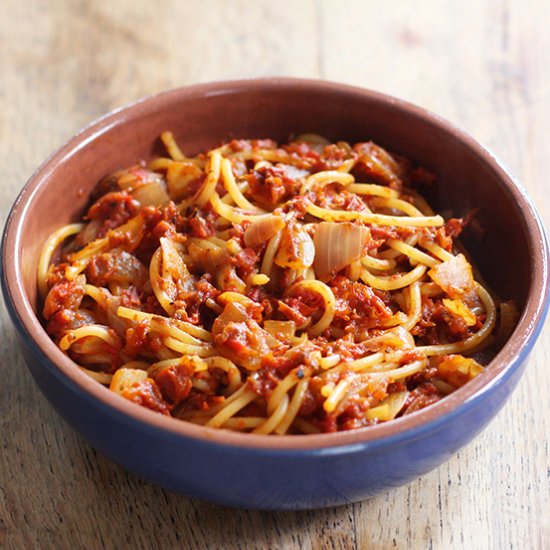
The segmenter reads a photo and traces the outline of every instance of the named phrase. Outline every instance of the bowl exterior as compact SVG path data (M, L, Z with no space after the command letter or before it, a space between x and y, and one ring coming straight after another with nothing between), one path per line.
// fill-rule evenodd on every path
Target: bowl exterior
M287 510L310 509L341 505L363 500L383 491L403 485L439 466L479 433L499 411L517 384L526 364L525 358L520 358L503 379L476 401L460 409L458 413L426 426L422 430L406 432L390 440L321 449L298 451L246 448L197 440L150 427L99 402L62 376L54 365L45 362L42 354L27 342L20 341L26 363L42 392L66 422L101 453L146 480L168 489L196 498L232 507L266 510Z

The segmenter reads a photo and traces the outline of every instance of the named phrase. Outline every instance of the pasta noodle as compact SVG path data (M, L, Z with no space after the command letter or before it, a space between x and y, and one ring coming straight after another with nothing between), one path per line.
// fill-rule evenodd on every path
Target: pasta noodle
M433 211L420 193L425 172L371 142L350 145L307 133L282 146L268 139L231 141L193 157L186 156L170 131L160 135L168 156L127 168L101 180L83 222L56 229L44 244L36 275L47 330L62 351L68 354L86 374L125 398L157 412L200 425L259 434L306 434L362 428L410 414L439 400L484 371L472 354L507 338L518 317L513 302L499 302L473 276L472 266L453 240L465 224L464 219L445 220Z

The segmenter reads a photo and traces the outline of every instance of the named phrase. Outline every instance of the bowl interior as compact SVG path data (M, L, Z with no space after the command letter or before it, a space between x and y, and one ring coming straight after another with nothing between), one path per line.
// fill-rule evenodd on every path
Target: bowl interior
M475 223L463 238L463 242L492 290L503 299L513 298L521 308L525 305L531 279L529 231L517 196L503 181L503 173L488 164L477 145L448 124L426 116L423 110L375 94L365 95L346 88L331 87L318 89L313 85L250 85L244 89L230 84L207 92L201 87L167 93L153 101L136 105L105 120L98 131L62 151L59 165L38 175L41 182L26 213L21 235L21 261L25 289L34 308L38 310L35 277L37 261L41 246L49 233L62 224L78 220L97 181L113 171L164 153L159 138L160 132L171 130L185 153L192 155L231 138L272 138L283 142L292 134L316 132L331 140L362 141L371 140L434 172L438 179L436 187L428 191L430 201L439 212L458 217L476 209Z
M49 234L63 224L79 220L88 202L89 194L100 179L113 171L165 153L158 138L162 131L172 130L183 152L192 155L231 138L269 138L284 141L292 134L315 132L331 140L362 141L372 140L391 151L401 154L436 174L439 183L428 192L432 205L447 216L463 216L475 208L477 222L465 236L464 243L490 288L501 298L515 300L522 311L530 298L538 292L538 302L532 305L532 314L541 315L541 290L533 287L546 285L539 262L538 272L533 275L534 258L545 252L543 237L529 202L489 153L456 128L419 108L376 93L336 84L286 79L259 80L194 86L165 93L109 115L84 130L43 165L31 179L12 215L18 234L13 247L4 251L4 262L14 262L16 277L21 281L29 303L38 317L40 308L36 287L36 267L42 245ZM34 318L27 328L42 346L54 347ZM516 352L526 339L524 335L517 339ZM379 433L386 433L387 427L377 426ZM11 289L14 293L17 283L11 280ZM484 384L474 381L477 390ZM447 399L464 399L453 395Z

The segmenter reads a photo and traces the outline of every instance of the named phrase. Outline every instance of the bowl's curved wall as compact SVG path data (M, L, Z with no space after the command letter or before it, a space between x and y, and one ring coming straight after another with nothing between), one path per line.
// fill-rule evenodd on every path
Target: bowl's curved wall
M143 102L113 117L106 117L76 148L65 150L53 173L44 173L41 178L48 185L36 190L34 201L39 206L29 211L20 239L29 245L22 250L25 288L35 305L35 269L40 246L50 232L61 224L78 219L95 184L107 174L163 152L158 137L163 130L172 130L184 152L193 154L212 147L229 138L272 138L283 141L293 134L316 132L334 140L361 141L372 140L435 172L440 181L431 194L439 210L459 217L477 208L481 228L468 240L472 253L492 288L501 296L516 299L519 304L524 305L530 284L529 256L531 252L527 227L519 204L502 181L502 174L489 167L472 140L464 141L457 130L456 140L449 137L454 127L434 117L428 118L423 110L373 93L366 99L363 91L335 85L319 87L308 81L296 85L284 80L276 85L269 81L248 82L249 86L227 83L214 88L206 85L164 93L156 102ZM56 215L43 216L50 211Z

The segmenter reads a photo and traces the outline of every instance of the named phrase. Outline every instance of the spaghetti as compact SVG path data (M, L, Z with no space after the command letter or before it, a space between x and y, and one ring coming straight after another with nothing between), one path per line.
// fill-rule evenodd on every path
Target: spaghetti
M44 245L38 268L38 289L44 301L43 313L50 336L88 375L128 399L163 414L207 426L261 434L286 434L327 432L365 427L406 415L434 403L484 371L471 355L503 338L512 330L517 312L512 302L498 303L474 277L472 267L454 243L465 222L461 219L446 220L434 213L417 190L435 178L398 155L393 155L373 143L330 143L317 135L307 134L281 146L270 140L234 140L191 159L181 151L171 132L161 134L168 156L122 170L99 182L82 224L71 224L55 231Z

